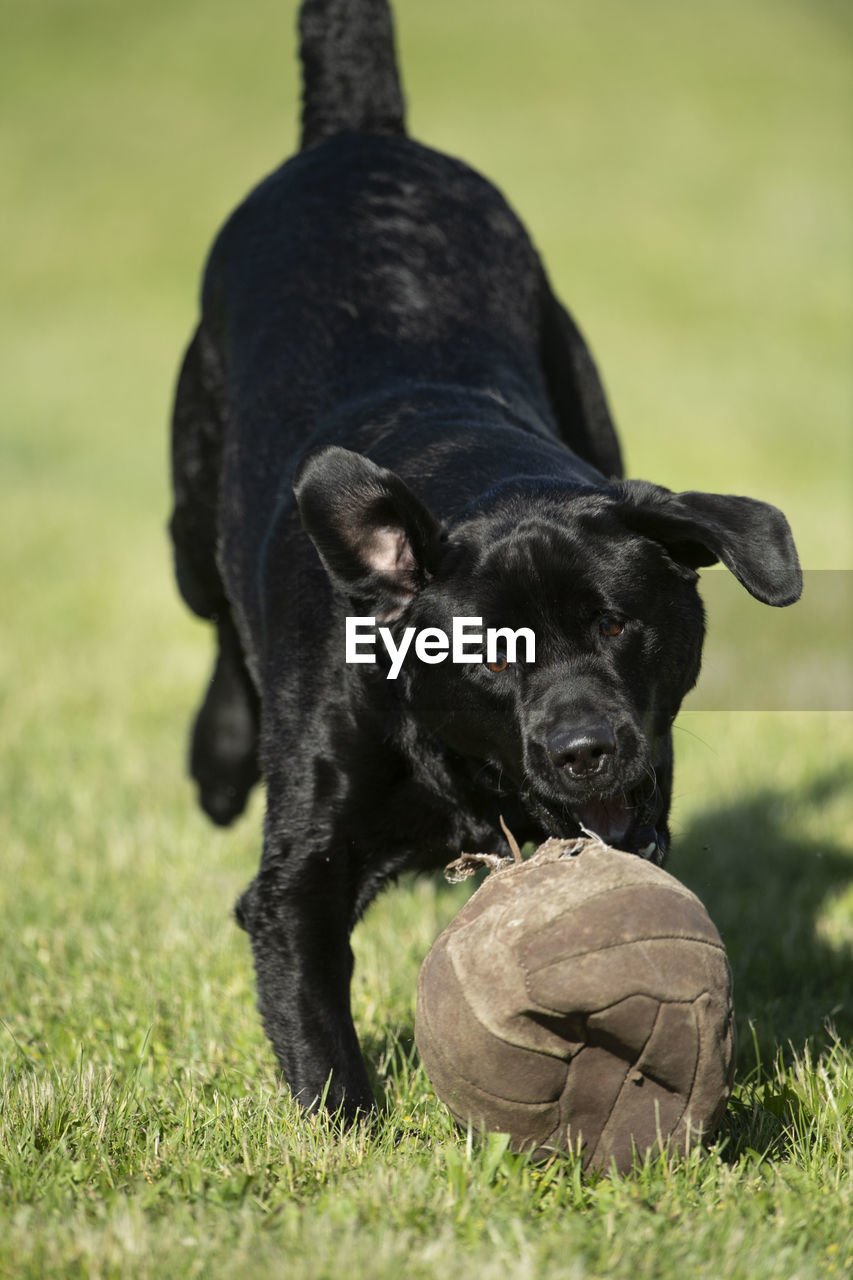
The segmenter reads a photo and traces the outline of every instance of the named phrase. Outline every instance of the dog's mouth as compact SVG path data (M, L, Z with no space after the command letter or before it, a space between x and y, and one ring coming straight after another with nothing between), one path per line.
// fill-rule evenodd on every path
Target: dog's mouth
M608 845L637 855L660 865L664 860L666 853L666 836L655 827L657 806L649 802L647 787L644 792L630 790L612 795L591 795L576 803L540 805L540 820L552 836L567 836L583 833L596 835Z
M645 816L630 796L611 798L595 797L572 809L573 816L583 831L596 835L607 844L636 854L659 865L663 862L666 852L664 839L654 826Z
M625 839L633 822L634 811L625 798L621 796L613 798L594 797L580 805L573 807L573 815L581 827L586 831L597 835L608 844L613 845Z
M608 845L637 855L658 865L664 862L668 849L668 836L665 823L659 822L664 807L657 783L651 788L647 777L643 783L609 795L591 794L575 801L559 799L552 794L545 796L538 790L520 789L517 794L524 807L546 835L561 838L568 838L586 833L596 835ZM478 785L487 787L498 795L509 796L515 791L497 765L479 763L474 774Z

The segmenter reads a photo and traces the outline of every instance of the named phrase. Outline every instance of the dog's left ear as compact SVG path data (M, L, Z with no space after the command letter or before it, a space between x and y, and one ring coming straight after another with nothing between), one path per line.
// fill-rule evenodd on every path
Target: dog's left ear
M334 587L366 611L387 622L398 616L435 570L440 554L441 527L431 513L399 477L359 454L339 447L330 447L308 458L295 477L294 489L303 525L314 543Z
M628 526L665 546L674 559L694 569L721 561L753 596L767 605L786 606L799 599L802 589L802 575L796 549L788 522L782 512L772 505L746 497L691 491L676 493L643 481L627 481L615 487L621 498L620 515Z

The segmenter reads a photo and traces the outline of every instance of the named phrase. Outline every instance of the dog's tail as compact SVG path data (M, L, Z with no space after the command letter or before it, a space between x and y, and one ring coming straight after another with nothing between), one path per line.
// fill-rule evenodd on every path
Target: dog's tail
M396 62L392 18L387 0L304 0L299 19L300 49L303 70L302 149L310 148L341 131L391 135L405 135L405 107Z

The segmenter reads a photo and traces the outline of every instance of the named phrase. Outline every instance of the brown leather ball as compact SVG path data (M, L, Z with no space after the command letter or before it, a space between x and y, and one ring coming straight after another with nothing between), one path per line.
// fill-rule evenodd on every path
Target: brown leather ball
M531 858L495 869L434 943L420 970L415 1035L420 1056L435 1090L460 1124L509 1134L512 1148L542 1158L555 1151L581 1151L585 1168L629 1170L635 1155L666 1148L681 1151L713 1133L724 1114L733 1076L734 1034L731 974L721 938L699 899L668 873L636 856L614 850L594 839L546 841Z

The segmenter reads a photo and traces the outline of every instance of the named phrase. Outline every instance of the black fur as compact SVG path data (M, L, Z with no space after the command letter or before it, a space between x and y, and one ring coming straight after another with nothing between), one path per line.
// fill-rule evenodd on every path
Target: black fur
M461 851L500 849L499 814L521 841L592 828L619 847L663 859L673 771L670 726L699 669L704 624L694 570L719 558L759 600L783 606L800 594L799 567L787 522L775 508L744 498L682 492L623 479L619 447L594 362L579 332L555 297L522 225L493 186L462 164L406 138L388 13L383 0L307 0L301 22L305 74L303 150L259 185L230 218L214 245L205 275L201 321L183 363L174 412L174 541L178 583L190 607L215 623L220 647L215 674L193 730L191 766L204 808L217 823L235 818L262 768L268 789L261 869L236 910L252 941L262 1017L286 1078L300 1101L312 1106L329 1081L327 1104L350 1116L374 1104L350 1015L351 929L382 884L402 870L442 865ZM374 666L344 663L344 620L348 614L374 616L398 638L406 626L451 628L453 616L482 616L484 626L532 627L538 640L535 664L427 665L411 655L394 681L380 649Z

